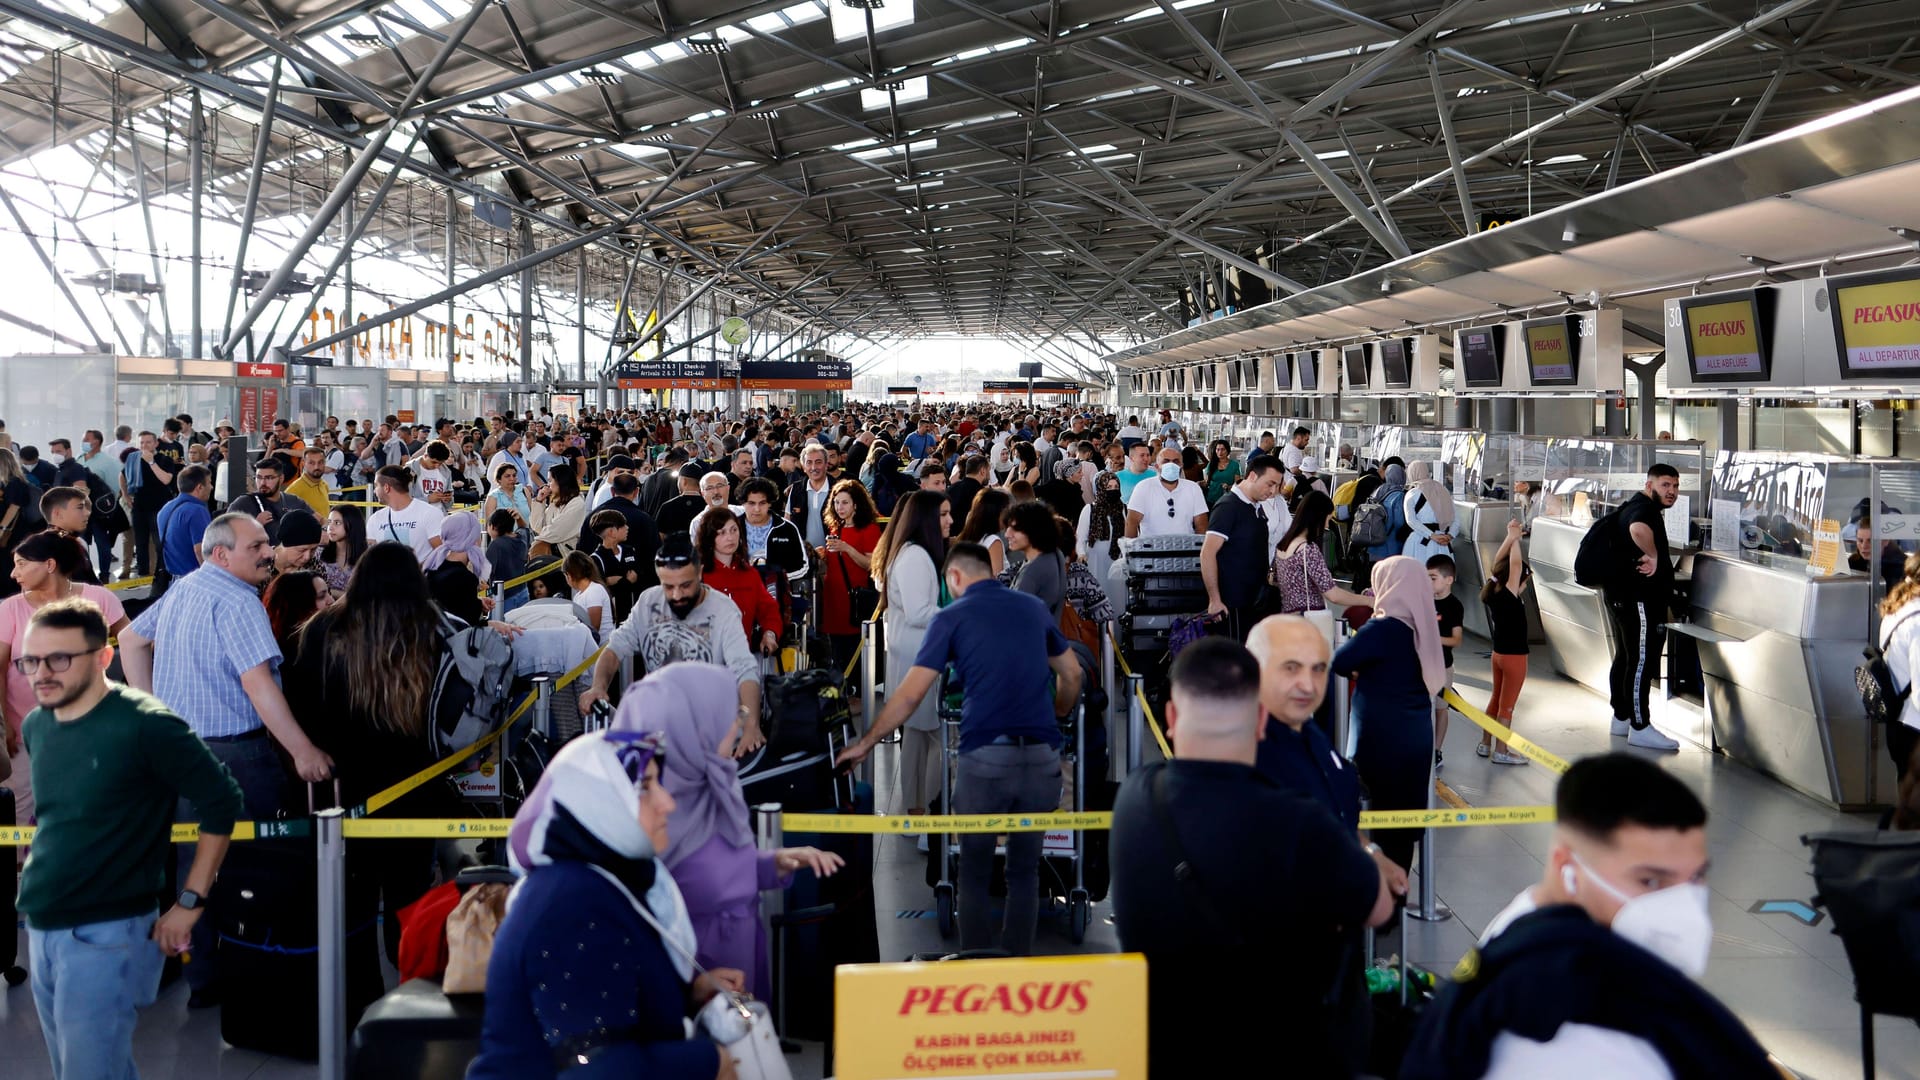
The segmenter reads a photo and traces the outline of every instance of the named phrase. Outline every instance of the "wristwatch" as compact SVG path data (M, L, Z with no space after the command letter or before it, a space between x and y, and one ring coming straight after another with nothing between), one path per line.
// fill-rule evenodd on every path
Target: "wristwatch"
M1370 842L1365 845L1363 850L1374 856L1380 856L1384 854L1378 843Z
M177 903L180 908L187 910L197 910L202 906L204 899L200 894L190 889L183 889L179 895Z

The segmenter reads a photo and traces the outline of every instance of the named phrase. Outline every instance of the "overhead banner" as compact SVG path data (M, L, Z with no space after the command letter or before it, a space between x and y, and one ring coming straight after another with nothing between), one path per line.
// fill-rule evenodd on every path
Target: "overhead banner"
M826 390L851 391L853 378L850 361L829 358L788 361L758 360L745 359L739 362L742 388L758 390Z
M920 388L916 386L890 386L886 388L886 393L891 396L917 396L920 392Z
M1022 1080L1143 1080L1146 1076L1147 976L1145 959L1137 953L839 966L835 970L836 1074L843 1080L901 1080L905 1078L985 1078L1000 1076Z
M699 390L733 389L733 380L719 378L717 362L625 361L617 364L614 372L617 388L624 390L671 390L676 389Z
M1030 384L1024 380L985 380L982 385L983 394L1026 394L1030 386L1034 394L1055 394L1078 395L1084 390L1078 383L1063 381L1047 381L1035 380Z

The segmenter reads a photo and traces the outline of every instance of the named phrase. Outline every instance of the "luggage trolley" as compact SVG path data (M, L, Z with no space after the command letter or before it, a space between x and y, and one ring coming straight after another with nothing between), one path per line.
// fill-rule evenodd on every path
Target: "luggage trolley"
M1054 844L1050 833L1042 849L1040 882L1048 902L1063 901L1068 907L1069 937L1073 944L1083 944L1091 919L1092 896L1085 883L1086 859L1086 835L1084 830L1070 830L1062 848ZM937 867L938 878L932 883L938 927L943 938L957 933L957 868L959 853L953 834L942 832L930 839L931 877ZM941 723L943 756L941 803L943 813L953 813L953 792L959 752L958 748L963 692L949 689L947 672L941 674L937 714ZM1067 759L1071 761L1072 813L1084 812L1086 793L1086 729L1083 700L1076 703L1068 716L1059 720ZM1004 860L1005 848L996 848L996 858Z

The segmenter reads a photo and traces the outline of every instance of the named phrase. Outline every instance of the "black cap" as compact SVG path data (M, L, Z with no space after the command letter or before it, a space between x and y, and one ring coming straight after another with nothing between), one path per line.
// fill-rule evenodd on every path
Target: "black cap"
M693 564L697 561L693 540L689 534L673 530L663 537L655 556L655 563L657 567L678 568Z
M688 461L679 468L678 475L682 478L689 478L698 481L709 471L698 461Z
M322 525L315 514L303 510L295 510L284 516L279 523L277 534L278 546L295 547L320 543L322 536Z
M638 466L634 458L625 454L615 454L607 459L607 469L634 469Z

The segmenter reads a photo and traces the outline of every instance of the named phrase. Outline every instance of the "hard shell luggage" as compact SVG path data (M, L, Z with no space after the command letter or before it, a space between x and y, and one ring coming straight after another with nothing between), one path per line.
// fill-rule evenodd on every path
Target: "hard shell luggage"
M781 1004L780 1029L787 1038L827 1041L828 1076L831 1072L834 1007L834 968L840 964L871 963L880 961L873 880L874 840L871 834L814 834L788 831L783 840L789 846L811 846L842 855L847 865L839 872L825 880L806 873L796 875L786 892L784 912L773 919L776 998ZM872 788L858 784L851 813L868 816L874 812Z
M26 980L28 972L19 963L19 921L15 906L17 891L17 862L14 848L0 849L0 920L4 920L4 930L0 930L0 974L8 987L17 986ZM0 832L10 830L17 824L14 797L10 788L0 785Z
M747 758L740 767L740 779L749 805L778 803L791 812L837 811L851 805L855 798L851 778L835 768L834 758L854 737L840 678L833 672L815 669L765 679L767 744Z
M221 1001L220 1035L228 1044L265 1053L311 1060L318 1057L318 872L315 841L309 836L255 840L231 846L211 894L210 915L216 920ZM352 1025L366 1007L380 997L384 989L378 945L378 916L371 904L355 904L352 882L348 883L346 956L347 1024Z

